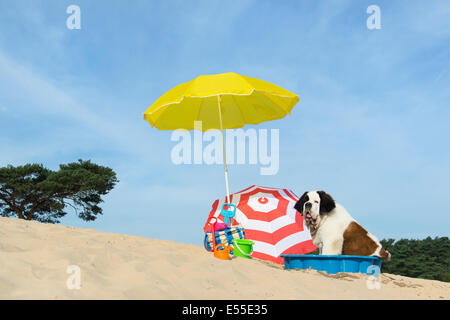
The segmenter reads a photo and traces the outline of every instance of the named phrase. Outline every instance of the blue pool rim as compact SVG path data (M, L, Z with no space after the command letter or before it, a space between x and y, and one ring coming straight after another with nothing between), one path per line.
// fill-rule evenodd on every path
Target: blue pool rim
M309 268L320 271L324 271L330 274L335 274L340 272L357 273L363 273L377 276L379 275L383 259L373 256L338 255L281 255L280 257L284 258L285 270L298 269L309 269Z

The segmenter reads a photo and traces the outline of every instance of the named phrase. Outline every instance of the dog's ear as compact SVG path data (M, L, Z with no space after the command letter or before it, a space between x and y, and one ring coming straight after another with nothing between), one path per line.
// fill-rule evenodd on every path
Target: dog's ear
M320 214L324 214L329 212L333 210L336 206L334 199L328 194L326 192L322 191L317 191L317 192L319 195L321 200L320 203Z
M294 206L295 209L302 215L303 215L302 210L303 212L303 207L305 203L306 202L310 199L309 198L307 194L309 192L305 192L296 203Z

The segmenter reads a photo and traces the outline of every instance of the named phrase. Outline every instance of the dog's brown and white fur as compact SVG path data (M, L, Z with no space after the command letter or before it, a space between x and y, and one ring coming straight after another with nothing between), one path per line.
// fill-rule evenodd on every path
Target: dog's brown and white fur
M305 192L295 205L295 209L304 216L305 223L311 234L314 243L319 249L320 254L325 255L348 255L377 256L384 259L390 260L391 254L383 248L378 239L363 228L353 219L344 207L334 201L330 195L323 191L313 191L309 192Z

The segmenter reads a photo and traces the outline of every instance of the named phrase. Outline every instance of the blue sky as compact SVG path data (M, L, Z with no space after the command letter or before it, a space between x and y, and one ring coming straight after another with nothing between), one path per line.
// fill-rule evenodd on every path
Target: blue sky
M221 165L173 165L169 154L175 143L170 140L170 133L152 129L141 115L159 96L174 86L203 74L234 72L270 81L298 94L301 99L289 117L255 127L280 130L280 170L275 176L260 176L260 165L233 165L229 167L232 192L254 184L293 189L297 194L314 189L325 189L371 232L381 238L448 236L450 221L448 203L450 187L450 3L446 1L233 1L122 1L0 1L0 165L39 162L55 170L59 164L83 158L114 168L121 182L105 199L103 216L90 223L79 221L72 212L61 223L69 225L197 244L202 242L202 226L214 200L224 195L223 169ZM366 28L367 8L371 3L381 7L381 30L370 30ZM81 7L81 30L68 30L66 9L71 3Z

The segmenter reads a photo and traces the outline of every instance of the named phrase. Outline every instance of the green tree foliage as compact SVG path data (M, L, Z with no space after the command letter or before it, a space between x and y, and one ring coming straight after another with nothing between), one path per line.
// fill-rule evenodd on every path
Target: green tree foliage
M423 240L401 239L397 241L393 239L381 240L382 246L392 254L392 259L388 262L383 262L381 271L384 272L412 277L436 280L450 282L450 273L449 269L450 263L450 241L448 237L437 237L433 239L429 237Z
M88 161L78 160L78 162L60 165L59 171L52 171L39 164L29 164L15 167L10 165L0 168L0 216L7 217L16 216L21 219L32 220L50 223L60 223L59 219L67 214L66 210L67 206L74 208L80 218L86 221L95 220L98 214L102 214L102 210L98 205L103 201L101 196L106 195L117 183L116 173L110 168L101 166Z

